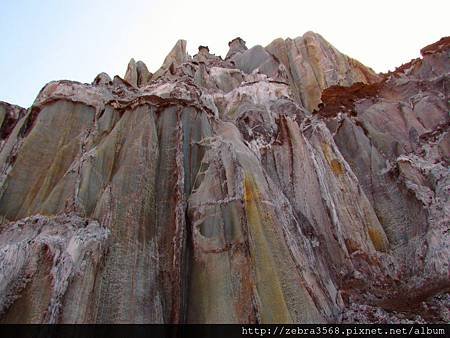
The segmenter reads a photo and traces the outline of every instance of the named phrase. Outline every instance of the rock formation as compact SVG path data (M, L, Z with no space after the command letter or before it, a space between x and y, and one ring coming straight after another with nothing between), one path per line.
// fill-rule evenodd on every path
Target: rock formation
M0 150L14 128L18 120L24 116L26 110L24 108L1 101L0 102Z
M91 84L57 80L46 85L28 110L0 103L0 323L230 323L449 322L450 151L448 89L450 38L422 49L422 56L388 74L378 74L336 50L318 34L308 32L301 38L281 40L248 49L241 38L232 40L225 60L212 54L204 45L193 58L186 53L186 41L180 39L153 76L142 63L131 60L124 79L100 73Z
M147 85L151 79L152 75L148 70L146 65L142 61L134 62L136 61L132 58L129 63L124 78L126 81L134 86L138 86L139 87Z
M321 94L324 89L333 85L348 86L356 82L371 83L378 82L381 78L371 70L355 60L341 53L331 45L320 35L312 32L307 32L302 37L298 37L294 39L277 39L267 46L266 50L273 55L287 68L290 82L293 90L294 97L309 110L314 110L320 102Z

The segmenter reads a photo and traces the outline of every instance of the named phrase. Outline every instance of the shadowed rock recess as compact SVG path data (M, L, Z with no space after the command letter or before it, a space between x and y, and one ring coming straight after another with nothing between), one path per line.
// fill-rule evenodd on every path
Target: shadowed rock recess
M317 34L309 32L295 39L277 39L267 46L246 47L244 39L234 39L224 60L202 45L192 58L186 51L186 41L178 41L159 70L152 74L142 61L130 60L124 79L100 73L90 85L64 80L47 83L28 110L0 102L0 323L370 323L449 322L450 193L449 76L450 37L422 49L422 56L386 74L379 74L343 54Z

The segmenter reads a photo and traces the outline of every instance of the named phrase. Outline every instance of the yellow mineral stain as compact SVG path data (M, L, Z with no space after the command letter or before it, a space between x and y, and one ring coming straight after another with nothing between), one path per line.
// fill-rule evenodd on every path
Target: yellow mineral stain
M327 161L328 162L330 162L331 158L330 153L331 155L331 149L329 145L329 144L326 143L322 143L322 150Z
M344 171L343 166L339 160L333 159L330 163L332 171L337 175L343 175Z
M343 175L344 173L344 168L342 164L339 160L335 159L332 159L332 153L330 145L326 143L322 143L322 150L326 159L330 166L334 174L339 175Z
M271 253L271 249L267 238L265 237L264 226L271 226L263 223L268 221L267 216L261 213L260 195L251 174L246 173L244 181L245 189L245 205L250 235L254 246L253 251L255 262L258 294L262 304L260 314L263 323L290 323L292 320L285 301L280 279L277 273L277 268L274 258Z
M368 233L371 240L376 250L384 252L387 251L387 243L385 238L379 229L377 229L373 227L369 227L368 229Z

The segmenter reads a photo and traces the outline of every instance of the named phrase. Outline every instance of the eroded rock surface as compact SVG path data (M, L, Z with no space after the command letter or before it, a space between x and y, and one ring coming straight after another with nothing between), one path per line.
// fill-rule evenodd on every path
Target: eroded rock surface
M303 36L292 39L277 39L267 46L266 50L277 58L287 69L290 82L293 88L293 94L296 99L304 105L307 109L312 110L316 109L321 100L321 94L323 90L333 85L345 86L349 86L357 82L370 83L378 82L381 78L374 71L355 60L341 53L320 35L313 32L307 32Z
M148 71L147 67L144 62L140 61L136 61L132 58L129 63L124 77L126 81L134 86L138 86L139 87L147 85L150 81L152 74Z
M11 133L20 118L24 116L26 109L23 108L16 105L14 105L1 101L0 102L0 151L2 148L4 143Z
M241 38L232 40L225 60L211 53L204 45L193 58L186 53L186 42L180 39L166 58L162 67L152 75L143 64L131 60L124 79L100 73L91 85L58 80L45 85L28 111L2 104L2 143L0 154L0 321L7 323L310 323L333 322L448 322L450 201L448 80L450 43L447 38L422 50L423 57L401 67L392 73L379 75L338 51L317 34L307 33L298 39L276 40L268 47L256 46L248 49Z

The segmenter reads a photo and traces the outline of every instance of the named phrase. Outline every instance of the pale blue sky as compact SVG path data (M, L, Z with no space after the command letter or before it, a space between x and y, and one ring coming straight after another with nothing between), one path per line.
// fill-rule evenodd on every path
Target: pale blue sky
M317 0L269 1L227 0L221 1L193 0L155 1L81 0L76 1L36 0L0 0L0 99L26 107L30 106L41 88L50 80L67 79L90 83L98 73L104 71L112 76L118 74L122 76L131 57L143 60L151 71L155 71L178 38L187 39L189 54L194 54L200 44L208 45L213 53L224 56L228 50L227 42L237 36L241 36L250 47L256 44L266 45L278 37L296 37L309 30L320 33L338 49L380 72L393 68L419 55L419 49L450 33L448 14L450 10L449 1L441 0L416 1L372 0L333 1Z

